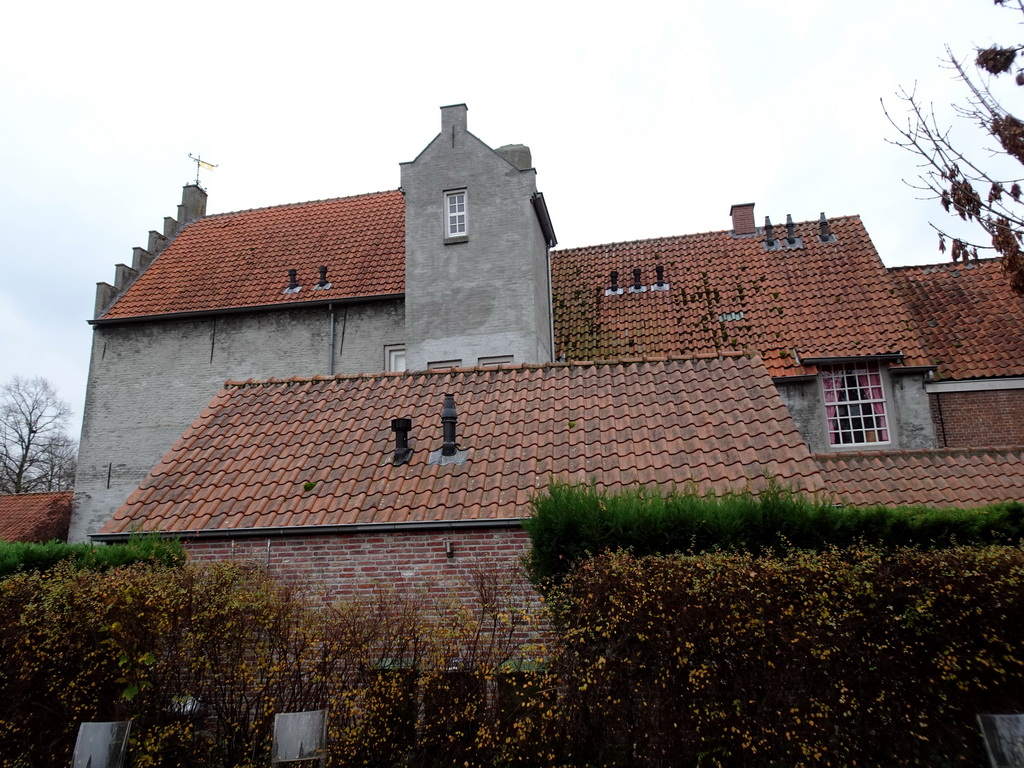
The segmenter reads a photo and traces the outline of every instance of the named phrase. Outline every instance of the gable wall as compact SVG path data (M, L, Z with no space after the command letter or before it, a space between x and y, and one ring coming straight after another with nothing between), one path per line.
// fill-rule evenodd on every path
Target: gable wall
M216 317L95 326L75 488L75 508L68 540L82 541L100 528L205 408L226 380L257 378L328 375L333 360L334 373L377 372L384 367L384 345L404 343L404 312L401 300L335 306L333 319L334 339L331 347L331 314L326 307L224 315Z
M466 130L465 107L443 107L443 131L414 161L402 164L402 184L406 208L406 274L407 362L409 370L422 370L432 361L459 359L464 366L476 365L481 357L512 355L515 363L549 362L552 358L548 249L530 199L536 191L536 171L518 169ZM457 243L446 237L445 192L465 189L467 202L467 236Z

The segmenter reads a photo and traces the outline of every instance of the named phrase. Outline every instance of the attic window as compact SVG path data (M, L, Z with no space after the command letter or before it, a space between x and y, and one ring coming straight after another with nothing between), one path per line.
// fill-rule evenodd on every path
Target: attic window
M406 349L404 345L386 345L384 349L385 351L385 364L387 372L401 372L406 370Z
M510 364L514 363L514 356L510 355L505 355L501 356L483 357L478 358L478 366L483 367L493 367Z
M462 359L454 359L450 360L432 361L427 363L427 368L431 370L438 369L456 368L462 366Z
M824 397L829 445L836 447L859 445L882 444L891 442L882 372L877 362L860 362L856 363L825 365L821 366L821 380Z

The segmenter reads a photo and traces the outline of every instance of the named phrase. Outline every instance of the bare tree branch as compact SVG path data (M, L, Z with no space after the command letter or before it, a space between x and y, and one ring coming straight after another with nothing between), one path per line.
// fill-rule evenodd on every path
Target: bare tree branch
M990 78L1013 74L1017 85L1024 86L1024 70L1017 65L1024 44L1008 47L994 46L976 51L974 72L946 46L946 63L966 89L963 103L952 105L955 118L980 129L983 137L996 140L998 145L980 149L953 137L952 128L941 123L930 105L926 108L914 90L901 89L896 96L906 107L906 123L897 119L882 105L885 115L900 137L889 142L919 158L919 176L906 184L924 194L926 199L936 199L948 214L955 216L980 230L977 237L968 239L951 235L947 228L932 224L938 233L940 251L945 252L949 240L953 260L977 258L979 250L991 250L1001 258L1004 271L1013 290L1024 296L1024 204L1022 186L1024 179L1024 123L1007 110L991 91ZM1024 15L1024 0L996 0L996 4Z
M56 491L70 489L73 485L77 445L65 431L72 412L69 404L60 398L51 384L43 378L25 379L17 376L0 388L0 493L24 493L36 491Z

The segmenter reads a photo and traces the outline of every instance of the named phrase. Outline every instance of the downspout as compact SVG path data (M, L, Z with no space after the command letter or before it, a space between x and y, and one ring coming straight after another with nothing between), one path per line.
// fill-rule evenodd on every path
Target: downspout
M556 362L553 318L552 274L551 249L546 247L547 279L547 304L549 320L549 362Z
M329 342L327 354L328 358L327 365L327 371L329 376L333 376L335 372L334 369L334 354L333 350L335 335L335 311L332 302L328 306L328 326Z

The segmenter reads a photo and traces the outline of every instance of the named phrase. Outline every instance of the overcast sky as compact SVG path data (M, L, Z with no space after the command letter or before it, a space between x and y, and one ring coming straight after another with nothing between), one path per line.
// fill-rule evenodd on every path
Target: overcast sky
M984 0L798 0L666 3L423 3L232 3L60 2L10 4L0 38L0 383L15 375L48 377L74 408L76 435L84 402L96 281L113 282L114 269L177 209L182 185L196 178L190 152L220 165L202 176L212 213L398 188L399 162L413 159L440 129L440 105L466 102L470 131L490 145L528 144L562 248L729 228L729 205L754 201L757 220L860 214L887 265L940 261L929 220L942 220L937 204L921 202L900 180L915 176L913 158L885 142L896 137L878 102L902 115L896 90L913 87L945 117L961 91L940 63L945 43L967 56L975 46L1020 40L1019 17Z

